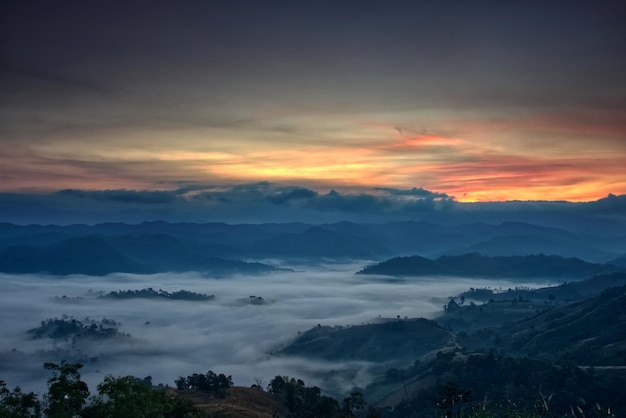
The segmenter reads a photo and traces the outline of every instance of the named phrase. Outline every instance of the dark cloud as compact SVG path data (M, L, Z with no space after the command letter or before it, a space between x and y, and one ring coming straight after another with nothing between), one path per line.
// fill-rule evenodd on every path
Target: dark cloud
M140 222L146 220L155 220L201 222L217 221L235 223L258 222L301 222L320 223L347 220L357 222L382 222L391 220L428 219L440 222L493 222L512 219L527 220L549 214L552 223L569 217L611 217L626 225L626 195L611 195L597 201L582 203L562 201L515 201L464 203L444 194L421 188L404 189L378 188L349 191L331 190L325 194L307 187L289 186L268 182L229 186L180 184L178 189L167 191L135 190L90 190L68 189L48 194L24 193L0 193L0 210L2 221L20 223L59 223Z
M332 190L324 194L308 188L293 186L284 186L268 182L259 182L248 184L238 185L225 190L210 193L211 198L218 198L225 202L236 204L261 204L268 202L274 205L289 207L296 209L307 209L319 212L343 212L347 214L370 214L383 215L406 214L448 208L454 203L454 199L443 193L434 192L421 188L404 189L386 188L372 188L373 192L365 191L358 193L349 193ZM374 192L386 192L382 196Z
M414 187L410 189L403 189L384 187L378 187L373 190L379 190L391 195L400 196L411 196L423 198L449 198L450 196L444 193L433 192L422 188L418 188Z
M455 199L449 198L434 199L432 198L426 198L422 199L417 199L406 202L402 206L405 213L410 214L424 212L448 211L453 209L458 203L453 200Z
M295 200L300 200L313 199L317 197L318 193L313 190L305 188L296 188L286 191L280 192L276 195L268 196L268 200L274 204L281 205L289 203Z
M230 189L235 192L246 192L256 194L260 193L269 189L273 187L273 183L266 181L261 181L259 182L251 183L232 186Z
M593 212L597 212L606 214L610 214L621 215L626 216L626 195L617 196L613 194L609 194L606 198L598 199L600 200L585 203L583 206L587 211Z
M393 206L393 202L386 198L382 198L369 194L364 193L355 195L345 194L332 190L330 192L317 198L313 203L315 208L322 211L340 211L350 213L383 213L389 211Z
M93 199L103 201L108 201L133 204L133 203L142 204L164 204L171 203L179 199L179 193L175 191L174 192L166 191L144 191L128 190L124 189L116 190L86 191L75 189L66 189L55 192L54 195L67 198Z

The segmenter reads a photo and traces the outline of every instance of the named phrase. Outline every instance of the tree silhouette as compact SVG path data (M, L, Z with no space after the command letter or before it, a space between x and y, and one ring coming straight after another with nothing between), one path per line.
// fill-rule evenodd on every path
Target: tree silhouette
M59 364L50 362L44 363L44 368L53 372L53 376L48 380L48 393L45 398L46 407L44 411L49 418L72 418L78 415L82 409L90 393L87 384L81 380L79 370L84 366L79 363L70 364L63 361Z

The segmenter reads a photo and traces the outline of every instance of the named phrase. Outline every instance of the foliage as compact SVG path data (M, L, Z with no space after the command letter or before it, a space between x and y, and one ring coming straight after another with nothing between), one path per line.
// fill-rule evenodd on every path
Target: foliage
M248 298L244 298L238 299L238 303L239 302L243 304L254 305L266 305L274 303L274 301L265 299L263 297L252 295L251 294Z
M232 377L221 374L217 374L210 370L205 374L197 374L195 373L186 377L180 377L175 382L176 386L179 391L196 390L216 395L224 398L229 388L233 386Z
M172 292L165 291L161 289L155 290L152 288L145 288L140 290L113 291L101 296L101 298L124 299L144 298L153 299L185 300L188 301L206 301L215 299L215 295L210 295L183 290Z
M79 320L71 316L63 315L62 318L52 318L42 321L40 326L29 331L33 339L49 338L55 340L65 340L74 343L86 339L106 339L118 337L129 337L130 335L119 331L118 328L121 324L113 320L105 318L99 321L88 319Z
M52 371L53 375L48 381L48 393L45 397L45 401L46 407L44 411L49 418L72 418L79 415L90 393L87 384L81 380L79 371L83 365L78 363L71 364L64 361L59 364L48 362L43 365L45 369Z
M338 401L331 397L321 395L321 389L315 386L311 387L307 387L303 381L299 379L290 378L287 376L277 376L268 384L268 391L286 407L290 413L290 417L306 418L309 417L348 418L364 416L374 417L377 416L374 408L370 408L366 413L365 408L367 404L363 395L361 392L354 392L344 399L341 406Z
M37 418L41 417L41 404L36 395L32 392L26 393L22 392L19 386L15 387L13 391L9 390L5 382L0 379L0 416L6 418Z
M154 389L143 381L132 376L120 377L109 376L105 377L103 382L98 385L98 397L93 398L90 404L83 411L81 416L85 418L110 418L123 417L146 418L193 418L203 416L189 399L169 398L164 389Z
M486 354L467 355L460 352L440 353L434 362L417 363L405 370L390 369L385 380L390 382L397 378L406 381L413 379L411 372L422 375L427 370L428 379L434 379L438 384L423 387L409 396L393 410L378 409L368 404L363 394L355 390L341 402L331 397L322 395L319 387L307 387L303 381L285 376L277 376L268 383L268 392L285 407L290 418L326 417L331 418L424 417L447 418L551 418L567 416L574 418L612 418L625 415L624 405L612 405L611 400L620 399L624 381L582 370L577 367L555 366L548 362L534 359L503 357L492 351ZM43 364L53 374L48 381L48 391L42 403L33 392L25 393L17 386L12 392L0 379L0 418L115 418L119 417L156 418L199 418L204 416L189 398L171 396L162 388L153 388L151 376L141 379L131 376L120 377L106 376L98 386L98 394L89 398L89 389L80 376L81 363ZM185 392L194 390L222 397L233 384L231 377L209 371L205 374L195 374L176 380L179 390Z
M98 395L90 398L90 393L87 384L81 380L79 371L83 365L78 363L67 363L63 361L59 364L45 362L44 367L52 372L52 376L48 381L48 392L44 395L43 410L45 418L117 418L122 417L145 418L199 418L204 416L189 399L168 396L163 388L152 388L150 376L140 380L132 376L120 377L106 376L103 382L98 385ZM8 389L5 382L0 380L0 418L42 418L42 403L34 393L23 393L18 386L12 391Z

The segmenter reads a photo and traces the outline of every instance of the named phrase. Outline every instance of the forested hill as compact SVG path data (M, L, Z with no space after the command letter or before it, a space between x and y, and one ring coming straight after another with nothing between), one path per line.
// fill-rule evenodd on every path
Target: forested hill
M291 344L283 349L280 354L293 355L330 360L357 360L400 364L405 363L410 364L416 359L433 352L455 346L455 338L452 333L442 328L435 321L420 318L404 320L391 320L387 322L346 327L335 327L321 326L315 327L303 333Z
M597 296L580 302L567 304L504 327L499 334L500 340L505 342L504 347L512 353L516 353L553 359L565 360L578 365L605 366L626 366L626 314L623 309L626 305L626 286L607 289Z
M458 295L462 298L479 302L496 301L510 301L514 300L535 301L540 301L553 300L570 302L596 296L606 289L613 287L620 287L626 285L626 272L614 272L614 273L598 275L583 280L566 282L557 286L551 286L538 288L518 287L504 291L499 291L492 289L485 288L471 289Z
M611 265L591 263L575 258L566 258L559 256L536 255L520 256L500 256L492 257L472 253L459 256L442 256L436 259L431 259L419 256L397 257L366 267L356 274L374 274L398 276L451 275L469 277L527 278L542 278L547 277L556 278L579 279L599 274L609 273L622 270L618 267Z

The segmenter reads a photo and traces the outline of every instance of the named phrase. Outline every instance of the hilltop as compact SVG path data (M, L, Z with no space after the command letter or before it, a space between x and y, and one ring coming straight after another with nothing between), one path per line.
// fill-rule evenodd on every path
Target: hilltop
M293 355L330 360L356 360L396 364L411 363L416 359L438 351L456 346L455 338L453 334L439 326L436 322L420 318L418 319L402 319L390 320L382 323L343 327L317 326L303 333L288 346L278 352L284 355Z
M287 417L288 413L287 409L269 393L259 388L251 388L238 386L234 386L229 388L224 397L217 397L209 393L198 391L192 392L190 391L182 392L172 389L168 389L168 395L174 397L191 400L198 409L209 416L226 416L232 418L266 418Z
M577 258L566 258L559 256L536 255L518 256L484 256L477 253L458 256L442 256L435 259L431 259L419 256L397 257L366 267L356 274L371 274L401 276L446 275L470 277L509 278L559 278L578 279L604 273L620 271L616 266L586 262Z

